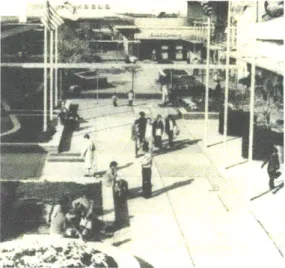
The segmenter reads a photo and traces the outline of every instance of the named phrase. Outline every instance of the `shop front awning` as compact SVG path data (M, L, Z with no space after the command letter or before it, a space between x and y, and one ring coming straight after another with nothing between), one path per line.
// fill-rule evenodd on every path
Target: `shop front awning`
M265 57L257 57L255 61L256 66L270 71L280 75L283 75L284 71L284 63L281 58L280 62L275 60L271 58ZM253 60L251 55L248 53L243 53L235 51L231 51L233 52L230 52L230 57L234 58L238 60L244 61L251 64Z
M277 18L264 22L260 22L255 24L254 28L254 32L255 36L257 39L271 40L283 40L285 36L284 31L284 26L285 22L284 17L279 17L281 18Z
M136 33L135 36L136 39L151 40L182 40L186 41L203 42L201 41L200 41L195 30L195 28L191 27L182 27L180 28L158 28L148 29L140 28L140 33Z

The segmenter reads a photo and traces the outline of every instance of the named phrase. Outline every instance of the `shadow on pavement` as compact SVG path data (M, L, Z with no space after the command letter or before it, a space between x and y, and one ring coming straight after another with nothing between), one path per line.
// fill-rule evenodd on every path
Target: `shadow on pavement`
M178 188L191 184L194 180L195 179L192 179L188 180L179 182L175 182L175 183L171 185L161 189L153 192L152 195L152 197L155 197L171 190L173 190L177 188Z
M113 246L119 247L120 246L123 244L127 243L131 241L131 239L126 239L124 240L123 240L119 242L113 243Z
M284 182L274 188L273 190L269 190L262 193L250 199L250 201L254 201L254 200L259 198L271 192L274 194L275 194L279 191L284 187Z
M135 256L135 257L139 263L141 268L154 268L154 266L153 266L140 258Z
M198 143L198 142L202 140L200 139L193 140L187 139L184 140L174 141L174 144L172 148L163 148L162 151L154 152L153 156L158 155L166 154L167 153L176 151L181 150L187 147ZM168 140L167 143L168 145Z
M195 179L189 179L189 180L178 182L173 183L173 184L166 187L152 192L152 194L151 198L156 197L164 193L175 189L178 188L191 184L194 180ZM132 199L143 196L142 195L142 187L136 187L129 190L129 198L127 199Z

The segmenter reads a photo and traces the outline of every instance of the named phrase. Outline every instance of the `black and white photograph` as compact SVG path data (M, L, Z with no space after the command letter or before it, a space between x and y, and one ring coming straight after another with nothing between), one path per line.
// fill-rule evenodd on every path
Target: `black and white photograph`
M63 267L146 268L243 268L247 267L284 268L284 245L285 209L283 168L284 164L284 1L253 0L249 1L137 0L3 0L0 4L0 88L1 92L0 163L0 268L28 267L59 268Z

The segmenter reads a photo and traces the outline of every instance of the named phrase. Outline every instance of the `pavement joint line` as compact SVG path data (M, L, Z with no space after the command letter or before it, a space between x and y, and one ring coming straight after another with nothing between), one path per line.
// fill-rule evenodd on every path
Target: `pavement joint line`
M284 256L282 252L279 248L275 242L271 237L269 233L263 225L255 215L251 209L250 212L254 218L258 223L266 234L267 236L271 241L282 257L284 258Z
M182 237L186 248L188 253L188 255L193 266L194 267L195 267L195 263L192 256L191 257L190 249L186 241L186 239L181 227L179 224L178 219L172 204L167 190L165 193L171 208L173 216L174 216L175 220ZM164 187L165 189L166 187L160 172L158 168L156 167L157 172L162 183ZM155 162L154 160L154 165L156 166Z
M207 180L212 188L211 191L219 191L219 189L218 185L212 183L212 181L208 178L210 177L206 176Z
M227 212L231 211L229 209L224 202L219 194L217 196L220 201L221 202L223 206L226 210Z
M195 264L192 255L191 257L190 249L186 241L186 239L181 227L179 224L178 219L170 199L168 192L166 191L165 193L171 208L173 216L174 216L175 220L182 237L186 248L188 253L188 255L193 266L194 268L195 266ZM155 161L156 163L155 159L153 159L154 165L157 171L157 173L165 189L165 187L166 187L161 175L160 171L157 167Z

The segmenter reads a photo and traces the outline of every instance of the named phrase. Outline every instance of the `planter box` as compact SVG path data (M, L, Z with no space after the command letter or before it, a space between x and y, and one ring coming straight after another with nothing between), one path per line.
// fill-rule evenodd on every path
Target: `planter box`
M249 112L239 111L228 111L228 119L227 134L230 136L235 136L242 137L244 134L249 132L249 119L250 115ZM220 111L219 118L219 133L222 134L224 133L224 113Z
M273 144L283 146L284 142L283 144L284 133L278 133L273 131L269 129L265 129L255 126L253 141L253 159L256 160L263 160L267 158L271 152L272 150L272 146ZM243 135L242 140L242 155L244 158L248 158L249 138L248 132L247 134Z

